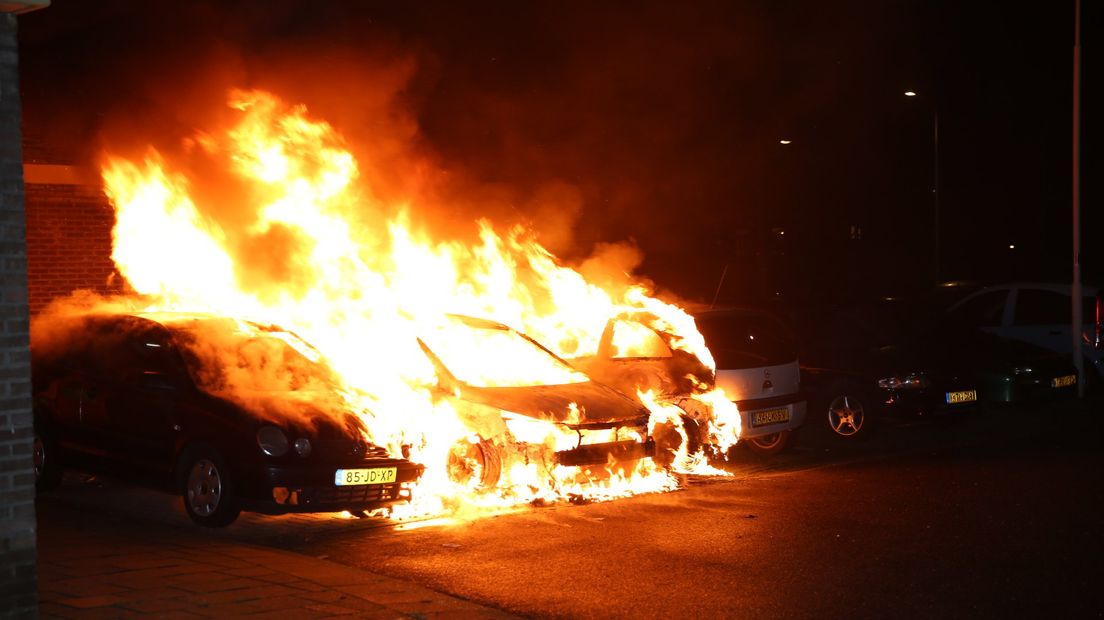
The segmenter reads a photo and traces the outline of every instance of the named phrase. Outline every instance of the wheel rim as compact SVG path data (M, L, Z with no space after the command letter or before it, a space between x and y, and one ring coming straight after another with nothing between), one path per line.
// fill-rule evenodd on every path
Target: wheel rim
M207 459L200 459L193 464L188 477L186 490L189 507L198 516L209 516L217 510L222 495L222 485L220 473L216 464Z
M454 445L450 452L448 460L448 473L451 480L459 484L470 487L478 487L483 486L484 471L486 466L485 457L482 446L478 443L472 443L467 440L461 440Z
M33 470L36 481L41 478L43 473L47 457L43 440L37 435L35 435L33 445Z
M852 436L860 431L864 423L864 412L862 404L857 398L847 395L842 395L834 399L829 406L828 413L829 425L836 434L843 436Z

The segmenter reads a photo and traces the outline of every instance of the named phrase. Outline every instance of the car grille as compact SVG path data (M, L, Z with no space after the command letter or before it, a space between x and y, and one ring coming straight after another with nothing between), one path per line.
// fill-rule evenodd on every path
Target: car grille
M384 448L376 445L363 442L354 442L346 440L317 440L315 444L315 453L332 460L345 460L349 458L369 460L390 458L388 451Z
M303 489L300 495L300 503L307 505L315 504L324 505L334 504L346 506L366 505L393 501L398 498L400 487L398 483L379 485L364 485L344 487L323 487Z

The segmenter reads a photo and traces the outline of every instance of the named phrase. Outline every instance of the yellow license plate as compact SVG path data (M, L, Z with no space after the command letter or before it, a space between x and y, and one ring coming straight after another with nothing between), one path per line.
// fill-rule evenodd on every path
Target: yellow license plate
M345 469L337 469L335 475L335 486L347 486L392 483L396 481L397 473L397 468L393 467L387 468Z
M753 412L751 426L755 427L786 422L790 421L790 411L786 408L775 409Z
M969 402L973 402L977 400L977 394L976 390L968 390L966 391L958 391L946 393L946 402L949 404L956 404Z
M1076 384L1077 380L1077 376L1075 374L1071 375L1067 375L1053 378L1051 382L1051 387L1056 388L1064 387Z

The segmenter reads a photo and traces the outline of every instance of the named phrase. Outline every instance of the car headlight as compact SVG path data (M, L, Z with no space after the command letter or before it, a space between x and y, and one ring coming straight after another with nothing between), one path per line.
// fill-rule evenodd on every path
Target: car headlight
M520 442L540 444L544 442L548 436L556 434L558 430L554 423L510 412L503 412L502 417L510 433Z
M903 376L895 376L879 379L877 382L878 387L882 389L898 390L901 389L919 389L928 387L929 383L926 377L918 373L911 373Z
M297 438L293 444L294 449L299 456L304 458L310 456L312 449L311 442L306 438Z
M279 457L284 455L288 452L289 444L287 437L282 430L274 426L264 426L257 431L257 441L259 446L263 453L269 456Z
M1034 370L1030 367L1024 366L1012 367L1012 373L1017 376L1024 375L1030 375Z

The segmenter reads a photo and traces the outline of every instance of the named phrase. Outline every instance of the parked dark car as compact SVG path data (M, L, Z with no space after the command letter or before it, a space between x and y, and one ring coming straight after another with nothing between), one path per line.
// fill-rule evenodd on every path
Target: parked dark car
M435 369L439 396L450 401L473 435L473 441L461 440L450 456L450 478L481 489L495 487L509 458L520 458L550 471L556 465L605 468L610 462L628 464L654 455L655 445L648 433L649 411L634 399L589 377L529 337L501 323L467 316L447 315L438 327L426 330L418 340Z
M964 326L919 314L908 300L891 298L866 303L802 305L788 312L802 343L802 370L815 416L826 423L838 436L859 438L868 434L879 422L941 416L956 417L985 404L1038 401L1071 396L1076 384L1076 374L1070 362L1048 351L1022 343L1003 340Z
M331 374L316 351L293 334L275 327L211 316L164 313L90 315L39 318L32 327L32 365L36 438L34 453L36 480L41 488L59 484L63 465L103 470L181 493L186 513L201 526L226 526L244 510L273 514L296 512L357 511L372 510L411 499L410 484L419 479L424 468L370 442L364 424L335 392Z

